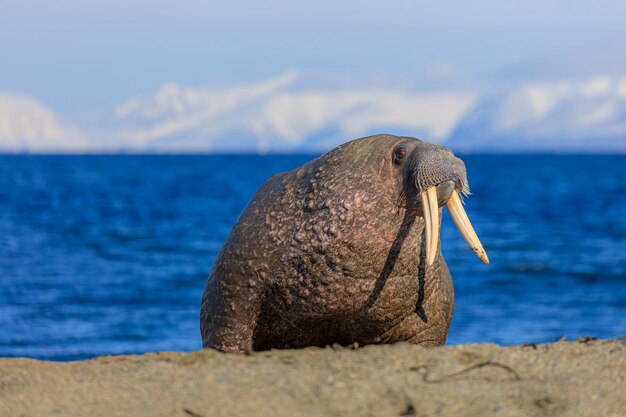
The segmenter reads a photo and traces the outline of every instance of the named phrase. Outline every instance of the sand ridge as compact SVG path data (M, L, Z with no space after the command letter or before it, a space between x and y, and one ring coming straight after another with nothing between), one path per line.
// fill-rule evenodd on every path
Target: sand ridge
M261 352L243 356L206 350L187 354L166 352L140 355L106 356L87 361L59 363L17 358L0 359L0 416L173 416L190 417L235 416L613 416L626 416L626 342L622 340L582 340L571 342L503 347L490 344L463 345L434 348L425 348L404 343L356 348L333 347Z

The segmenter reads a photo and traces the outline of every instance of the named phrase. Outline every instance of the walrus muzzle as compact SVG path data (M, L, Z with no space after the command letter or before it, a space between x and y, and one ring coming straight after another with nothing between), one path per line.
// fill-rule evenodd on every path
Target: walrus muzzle
M426 247L426 261L428 266L432 265L435 259L439 240L440 229L439 218L439 204L446 205L455 224L463 237L474 252L485 264L490 263L487 255L464 209L460 194L469 195L469 190L464 163L456 157L446 148L434 145L431 150L424 152L414 151L411 166L409 167L414 183L417 188L421 198L425 225Z

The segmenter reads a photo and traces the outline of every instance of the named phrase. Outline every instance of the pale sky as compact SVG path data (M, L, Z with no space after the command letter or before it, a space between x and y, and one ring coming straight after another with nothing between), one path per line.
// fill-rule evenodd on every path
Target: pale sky
M291 70L335 76L375 77L380 76L407 80L432 68L452 68L470 77L487 78L507 67L556 53L567 53L605 43L626 41L626 1L558 1L534 0L507 2L498 0L448 1L325 1L300 2L284 0L247 1L143 0L71 0L0 0L0 91L36 97L61 115L76 120L95 110L109 111L133 96L151 94L167 81L189 86L216 86L263 80Z

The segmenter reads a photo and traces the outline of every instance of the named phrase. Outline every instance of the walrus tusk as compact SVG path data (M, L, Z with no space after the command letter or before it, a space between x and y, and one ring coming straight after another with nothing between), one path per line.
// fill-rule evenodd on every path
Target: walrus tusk
M436 186L434 186L421 193L422 199L423 214L425 223L426 249L426 262L428 266L432 265L435 259L439 237L439 212L437 191Z
M456 190L452 192L451 196L446 204L451 216L459 231L470 247L482 262L489 265L489 259L463 207L461 200L457 191ZM435 202L436 200L436 192L435 194Z

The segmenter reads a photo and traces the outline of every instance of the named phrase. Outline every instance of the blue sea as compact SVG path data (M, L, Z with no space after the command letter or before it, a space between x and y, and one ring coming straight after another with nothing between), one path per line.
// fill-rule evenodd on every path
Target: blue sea
M22 356L51 360L77 360L105 354L138 353L163 350L190 351L201 349L198 315L204 283L216 255L235 220L257 188L272 174L297 167L315 156L309 155L256 156L248 155L176 156L15 156L0 156L0 356ZM456 294L455 313L448 340L450 344L486 342L509 344L542 342L585 336L612 338L626 334L626 156L482 155L463 156L474 195L467 200L466 210L492 261L485 267L469 250L446 213L442 227L442 248L453 277Z

